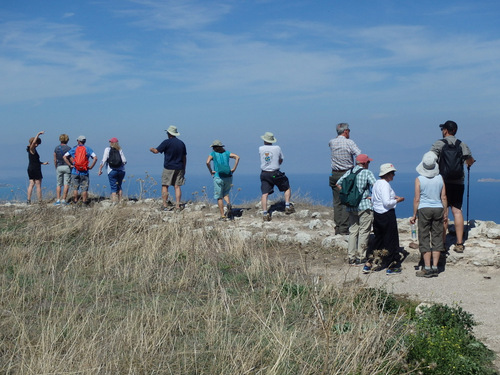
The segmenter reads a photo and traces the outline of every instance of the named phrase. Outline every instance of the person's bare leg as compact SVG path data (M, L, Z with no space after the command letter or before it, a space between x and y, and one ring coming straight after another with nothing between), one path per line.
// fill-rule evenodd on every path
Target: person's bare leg
M35 183L35 181L31 179L29 180L29 184L27 192L27 200L30 201L31 201L31 198L33 190Z
M266 212L267 212L267 206L268 194L262 194L261 201L261 206L263 211Z
M56 190L56 200L59 201L60 201L61 195L61 186L57 185Z
M182 194L181 186L180 185L176 185L174 186L175 190L176 206L176 208L180 208L180 206Z
M289 203L290 202L291 194L291 190L290 188L288 189L284 192L285 203Z
M168 196L168 185L162 185L162 193L163 207L166 208L167 208Z
M42 201L42 197L41 180L35 180L35 186L36 186L38 202L40 203Z
M464 222L462 210L458 209L459 208L452 207L452 213L454 218L454 222L457 242L459 244L463 244L464 224Z
M217 201L218 206L220 213L220 217L224 217L224 208L223 199L219 198Z
M88 199L88 191L83 191L82 194L82 199L83 203L86 203Z
M439 251L433 251L432 254L432 266L437 267L440 259L441 252ZM425 262L425 259L424 260Z
M431 266L431 252L425 252L423 253L424 265L426 268L430 268Z
M67 201L67 197L69 189L69 185L64 185L63 194L62 199L65 201Z

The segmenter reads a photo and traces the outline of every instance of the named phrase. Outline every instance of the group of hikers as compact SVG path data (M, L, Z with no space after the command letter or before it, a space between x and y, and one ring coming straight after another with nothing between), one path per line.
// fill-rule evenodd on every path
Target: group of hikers
M403 256L400 251L398 230L395 211L397 204L404 201L404 197L398 197L389 184L395 178L396 169L392 163L385 163L380 166L378 181L368 167L372 159L362 152L351 138L348 123L337 124L337 137L330 141L332 174L329 181L333 191L335 233L348 235L348 264L363 266L363 274L386 268L387 275L400 273ZM419 249L422 255L424 266L416 272L416 276L429 278L438 276L439 270L438 265L442 252L446 252L446 236L448 225L448 212L450 207L454 219L456 242L453 247L454 251L460 253L464 252L464 222L462 210L465 177L464 164L469 168L475 161L468 146L456 138L458 127L455 121L447 121L439 126L443 137L434 142L429 152L425 153L416 169L419 175L415 180L415 190L413 202L413 215L410 219L411 224L418 223L418 235ZM353 204L345 201L352 190L360 198ZM369 237L373 226L374 240L369 247ZM354 188L349 187L349 180L353 181Z
M331 158L331 173L329 182L333 192L335 234L348 235L348 264L363 266L363 274L385 268L388 275L401 273L401 257L395 207L405 199L396 195L390 184L395 176L396 168L390 162L380 165L378 181L368 168L373 159L364 154L350 137L350 129L348 123L339 123L336 127L337 137L330 140ZM415 181L414 212L410 220L412 224L418 223L418 235L419 247L425 266L417 272L417 276L434 277L438 275L438 264L441 252L445 251L449 207L454 218L456 242L452 249L457 252L464 252L464 223L462 211L464 188L464 163L469 167L475 162L468 146L455 137L458 127L454 121L447 121L439 126L443 135L423 157L416 169L419 174ZM83 204L88 204L89 172L97 162L97 157L92 149L86 145L86 137L82 135L77 138L77 145L72 148L67 145L69 137L62 133L59 138L60 143L54 150L54 164L57 172L56 205L67 205L69 188L73 189L73 202L77 204L79 190ZM163 210L183 210L181 202L187 159L186 145L178 138L180 134L176 126L171 126L166 130L167 138L158 147L149 149L154 154L162 153L164 157L161 181ZM268 208L268 196L274 192L274 187L284 194L285 214L296 212L291 199L290 179L280 169L284 159L283 153L273 133L267 131L261 138L265 144L259 146L262 216L263 221L272 221L272 216ZM232 209L229 193L232 186L232 177L238 166L240 157L234 153L227 151L221 140L214 140L210 146L212 150L207 159L206 164L214 183L214 194L220 213L220 220L224 221L231 217ZM112 202L118 202L122 196L122 184L125 174L126 159L117 138L113 137L104 151L98 174L106 168L110 185ZM36 186L38 199L42 200L41 185L42 175L41 166L50 163L41 161L36 147L41 144L42 131L30 139L28 147L29 163L28 170L29 182L27 203L30 204L33 190ZM169 186L174 186L175 204L169 202ZM372 226L374 235L372 246L368 246Z

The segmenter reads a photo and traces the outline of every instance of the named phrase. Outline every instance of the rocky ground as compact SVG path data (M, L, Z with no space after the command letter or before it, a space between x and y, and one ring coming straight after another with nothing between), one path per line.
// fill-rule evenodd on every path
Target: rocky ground
M475 220L471 221L469 235L464 253L455 253L452 246L447 255L445 269L438 277L428 279L415 277L415 269L420 259L418 244L411 240L409 219L398 219L401 247L409 253L403 264L403 272L398 275L387 276L384 271L363 275L360 268L347 265L347 236L333 235L332 208L307 204L296 204L296 212L291 215L285 215L283 202L278 202L272 206L272 222L263 222L259 209L259 204L251 203L233 208L234 220L219 221L218 209L215 205L208 203L187 203L182 212L160 211L160 202L150 199L139 202L130 201L121 204L155 216L160 220L167 222L179 220L185 217L194 217L201 219L202 225L198 230L202 231L216 227L231 236L237 236L243 239L258 238L266 238L288 246L284 246L284 251L280 254L284 260L300 267L307 267L308 272L327 282L346 283L353 285L366 285L384 288L391 292L425 302L458 305L474 315L479 324L475 329L475 335L498 355L496 365L500 371L500 327L498 323L500 316L500 249L500 226L493 222ZM2 204L3 209L16 210L27 209L26 205L11 203ZM93 203L96 209L106 209L113 206L108 200ZM452 224L447 240L448 246L454 242ZM57 209L69 210L74 207L58 207Z

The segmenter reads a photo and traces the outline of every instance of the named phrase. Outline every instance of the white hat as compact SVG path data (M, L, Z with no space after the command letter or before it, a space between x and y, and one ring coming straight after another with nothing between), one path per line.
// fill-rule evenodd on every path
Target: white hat
M430 151L424 154L421 163L416 167L416 171L421 175L425 177L431 178L437 176L439 173L439 166L437 162L437 156L434 152Z
M78 135L77 141L83 142L86 141L86 137L84 135L80 135L79 137Z
M181 134L178 131L176 126L171 125L170 127L166 130L165 131L173 136L178 136Z
M389 172L396 171L396 169L393 164L389 163L384 163L386 164L382 164L380 167L379 177L381 177L389 173Z
M277 142L277 140L274 136L274 134L270 132L266 132L265 134L260 137L266 142L269 143L273 143Z

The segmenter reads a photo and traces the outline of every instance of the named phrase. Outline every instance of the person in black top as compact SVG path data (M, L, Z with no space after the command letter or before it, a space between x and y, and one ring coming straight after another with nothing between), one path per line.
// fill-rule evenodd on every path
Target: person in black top
M31 196L34 188L36 185L38 202L42 202L42 198L41 183L43 178L41 169L41 165L48 165L49 163L40 161L40 157L37 151L37 147L41 144L41 140L40 135L44 134L44 131L39 131L36 136L29 139L29 144L27 147L28 157L29 163L27 171L28 171L29 183L27 194L27 204L31 204Z

